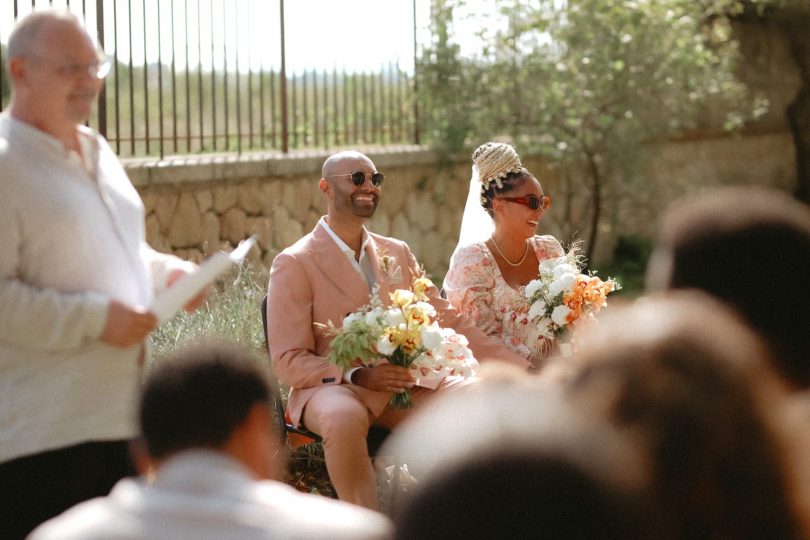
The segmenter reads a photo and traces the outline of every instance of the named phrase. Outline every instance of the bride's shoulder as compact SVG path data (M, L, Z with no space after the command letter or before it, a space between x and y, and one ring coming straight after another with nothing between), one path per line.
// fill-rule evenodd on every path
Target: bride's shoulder
M465 246L460 247L456 253L456 256L465 260L478 260L486 258L487 248L484 242L476 242Z
M479 266L487 260L487 248L483 242L477 242L459 248L453 255L450 264L451 267L460 267Z
M534 242L536 251L545 255L545 258L561 257L565 254L564 250L560 242L552 235L534 235Z

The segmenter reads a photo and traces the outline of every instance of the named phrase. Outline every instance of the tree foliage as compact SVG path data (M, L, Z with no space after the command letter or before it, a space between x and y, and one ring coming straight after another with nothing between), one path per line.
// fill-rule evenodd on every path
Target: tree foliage
M426 98L428 130L435 145L449 154L502 135L511 139L522 152L538 152L567 170L578 170L576 190L586 196L588 215L575 217L584 229L587 222L587 255L593 254L606 197L630 195L644 183L640 172L649 152L670 136L693 128L732 129L765 109L746 95L746 89L733 75L738 54L728 17L743 5L738 0L514 0L500 7L500 12L482 18L488 29L482 29L480 53L464 59L452 42L453 11L465 4L460 0L434 0L432 24L434 43L425 49L419 73ZM709 111L725 111L721 119Z

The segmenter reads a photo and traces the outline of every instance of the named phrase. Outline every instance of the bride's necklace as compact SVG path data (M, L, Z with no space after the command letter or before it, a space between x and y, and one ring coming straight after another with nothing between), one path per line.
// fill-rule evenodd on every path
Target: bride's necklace
M491 239L496 250L506 263L513 267L517 267L521 265L525 260L527 256L529 251L529 247L528 242L525 242L525 250L523 255L520 260L515 263L511 262L502 252L495 239L494 236Z

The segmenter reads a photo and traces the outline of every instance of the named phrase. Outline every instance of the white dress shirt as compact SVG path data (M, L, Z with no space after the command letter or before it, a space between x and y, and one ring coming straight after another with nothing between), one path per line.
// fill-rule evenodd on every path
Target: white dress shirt
M122 439L135 435L134 412L141 368L139 362L143 345L117 349L99 341L111 298L132 306L151 306L155 285L162 286L170 269L191 267L175 257L155 252L145 242L144 209L140 198L104 138L83 126L77 127L84 156L66 150L59 140L6 114L0 115L0 328L0 461L90 441Z
M321 225L345 255L360 276L369 287L370 292L376 283L372 265L376 263L367 252L367 248L369 243L369 237L365 228L363 226L361 246L359 261L356 257L356 252L349 247L329 226L324 215L320 221ZM352 383L352 375L361 368L357 367L345 369L342 378L345 383Z
M140 480L126 479L119 481L108 496L81 503L35 529L29 538L33 540L169 540L337 539L354 540L391 538L391 525L387 518L373 511L318 495L304 494L281 482L255 480L241 464L223 453L204 450L190 450L175 455L158 469L154 483L147 484Z

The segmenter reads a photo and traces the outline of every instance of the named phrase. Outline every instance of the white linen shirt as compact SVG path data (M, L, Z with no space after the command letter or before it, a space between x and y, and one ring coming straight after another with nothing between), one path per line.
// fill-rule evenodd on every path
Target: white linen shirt
M256 481L241 464L223 453L205 450L188 450L173 456L159 468L153 485L129 478L119 481L108 496L85 501L40 526L29 536L29 540L170 540L334 539L357 540L391 538L391 524L383 515L357 506L318 495L305 494L277 481Z
M124 439L135 435L134 412L141 369L139 359L143 345L117 349L99 341L111 298L132 306L151 306L155 284L162 285L170 268L189 268L179 258L154 252L145 242L144 209L140 198L105 139L84 126L78 128L84 154L83 161L53 137L4 113L0 117L0 461L89 441Z
M376 283L376 279L371 265L373 264L372 257L368 255L367 250L369 243L369 236L364 226L363 228L359 260L355 258L356 254L354 250L349 247L329 226L325 216L322 216L320 221L327 234L334 240L338 247L344 254L361 277L368 286L371 291Z

